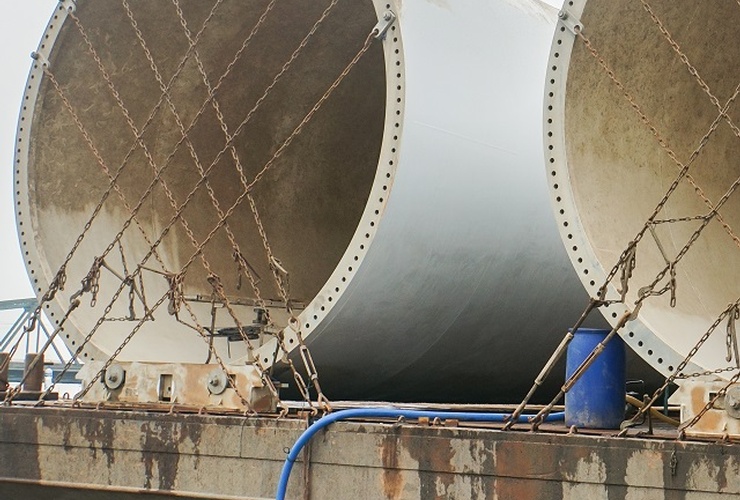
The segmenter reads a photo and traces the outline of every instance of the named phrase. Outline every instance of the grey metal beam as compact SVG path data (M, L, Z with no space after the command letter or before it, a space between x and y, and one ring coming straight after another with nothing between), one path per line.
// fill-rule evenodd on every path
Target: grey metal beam
M27 311L34 310L38 305L37 299L33 298L29 298L25 299L16 299L4 300L0 301L0 310L4 310L23 309Z

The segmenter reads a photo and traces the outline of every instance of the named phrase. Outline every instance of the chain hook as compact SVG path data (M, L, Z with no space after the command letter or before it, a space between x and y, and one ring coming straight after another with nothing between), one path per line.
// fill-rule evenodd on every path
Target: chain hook
M734 355L736 367L740 368L740 357L737 338L736 322L740 319L740 304L733 304L728 314L728 321L726 329L726 346L727 350L726 361L728 362L732 361Z
M625 302L627 293L629 288L629 280L633 277L633 272L636 266L636 261L637 241L633 239L625 251L624 256L621 262L620 291L621 301Z
M169 288L167 295L169 300L168 307L168 313L173 316L178 317L184 297L183 287L184 277L183 273L177 273L175 274L169 274L165 275L168 282ZM210 276L209 281L210 283Z

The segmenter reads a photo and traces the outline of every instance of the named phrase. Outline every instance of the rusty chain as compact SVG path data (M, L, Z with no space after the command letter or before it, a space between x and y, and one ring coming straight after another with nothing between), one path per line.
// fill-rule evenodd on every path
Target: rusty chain
M634 248L646 229L652 230L654 224L691 220L702 220L701 224L678 254L673 261L669 260L656 235L655 240L667 265L650 286L640 294L636 306L649 295L656 284L662 279L666 272L671 272L673 285L669 288L675 291L675 266L697 238L709 222L714 218L720 219L719 209L736 190L740 179L736 180L715 206L710 201L688 173L688 169L704 147L723 117L740 139L740 132L726 113L740 92L740 83L726 104L722 106L701 77L682 52L662 23L656 17L645 0L640 0L643 5L669 41L683 62L690 68L690 72L697 80L714 105L719 109L719 113L685 164L681 163L666 141L647 117L631 94L617 77L590 41L581 30L577 30L576 34L612 81L620 90L640 119L650 130L660 145L681 169L678 176L671 185L637 237L630 244L623 254L619 264L614 267L608 278L607 284L620 267L628 261L627 267L634 267ZM657 213L661 210L683 176L687 178L703 201L711 209L707 215L685 218L656 220ZM736 243L740 245L740 241L729 226L723 222L723 226ZM671 300L675 304L675 297Z
M192 199L193 192L179 208L163 179L161 179L161 175L163 168L157 169L153 159L146 146L141 138L143 134L137 130L127 110L114 86L92 44L86 34L82 25L77 21L78 28L86 42L89 50L97 64L100 71L113 94L115 100L124 115L129 126L136 136L139 146L143 149L149 163L155 173L155 180L159 180L171 204L176 211L176 215L172 219L165 230L156 243L150 245L150 250L142 262L137 268L136 273L140 273L141 267L148 259L159 244L168 230L174 225L175 221L180 220L187 234L196 245L197 250L196 255L200 253L202 259L205 260L202 254L202 249L205 243L198 248L193 234L188 225L186 220L179 217L182 211ZM184 270L177 274L169 274L168 280L170 285L167 293L155 305L152 311L162 303L165 298L170 298L169 311L176 317L182 300L182 282L184 279ZM108 359L98 375L102 374L110 365L133 336L143 325L143 321L140 321L134 328L130 334L126 337L119 347ZM143 36L138 28L127 0L122 0L123 5L139 40L143 41ZM247 41L251 40L254 35L263 23L267 15L274 5L275 1L273 0L260 18L248 37ZM163 89L162 96L171 103L167 86L160 78L158 81ZM84 396L89 390L92 383L83 389L81 393L76 396L76 400ZM148 50L145 50L150 66L155 64ZM120 286L109 306L110 307L115 302L121 291ZM240 55L249 43L245 42L238 53ZM89 334L85 339L82 348L93 336ZM149 195L146 192L142 197L137 209L141 206L141 202ZM100 325L99 321L90 333L93 334ZM167 162L173 159L176 149L168 158ZM194 50L194 46L191 45L188 51L189 55ZM220 2L217 2L211 12L212 14ZM106 308L106 312L103 317L107 316L110 309ZM187 138L187 133L183 133L183 139ZM129 223L134 214L126 221ZM154 181L149 188L153 188ZM183 141L178 142L178 147ZM157 68L153 65L152 70ZM198 117L193 120L194 124ZM97 376L92 378L93 382ZM239 397L244 400L243 395ZM226 371L225 366L221 367ZM199 332L203 332L202 328ZM184 66L184 59L182 65Z
M3 404L7 405L11 403L14 397L21 392L23 384L32 372L34 367L41 361L42 355L52 344L62 330L62 326L57 326L48 338L40 352L40 353L35 356L26 370L24 370L24 374L16 387L7 391L4 400ZM76 300L71 303L69 308L62 319L66 321L71 314L80 304L80 300ZM45 392L41 398L42 400L45 395ZM70 359L70 366L72 364ZM77 359L73 357L72 359Z
M140 198L139 202L130 210L131 215L124 223L120 231L102 254L102 258L113 249L131 223L134 217L140 210L144 202L152 193L166 169L172 161L185 138L183 137L168 156L163 165L158 171ZM252 30L239 49L221 77L218 84L213 90L216 90L232 70L273 6L275 2L271 2L258 20L258 25ZM150 114L113 178L110 184L114 184L133 153L141 143L144 131L152 121L164 99L163 95ZM70 15L86 43L100 69L107 74L88 37L80 20L72 12ZM184 67L190 55L190 50L181 61L175 73L168 83L169 89ZM198 121L210 100L206 100L192 120L188 128L188 134ZM213 16L216 8L224 0L217 0L197 38L204 31L207 24ZM103 196L107 198L112 187L110 187ZM108 76L107 80L109 87L113 84ZM85 230L89 229L90 221L85 225ZM52 75L46 67L47 75ZM79 237L76 246L82 241ZM157 245L151 244L155 249ZM102 208L102 204L98 209L98 211Z
M727 382L705 405L691 420L684 425L681 426L681 435L689 428L693 427L711 408L715 407L715 405L720 399L725 397L726 393L730 386L736 383L740 380L740 370L733 376Z
M336 81L330 87L319 102L311 110L277 151L273 157L263 168L259 173L263 174L269 169L274 161L290 144L295 137L299 134L315 113L347 74L365 52L368 48L372 40L369 36L362 49ZM141 325L141 322L122 343L107 362L109 362L119 354ZM209 235L187 264L183 267L183 271L191 264L195 257L206 243L210 240L218 229L217 226ZM218 226L222 226L226 220L233 212L238 203L235 203L223 216ZM233 140L243 126L244 122L230 138L226 145L230 147ZM181 213L183 208L189 200L186 200L178 209L173 219L176 219ZM167 294L151 308L152 313L160 305L167 296ZM163 231L163 235L151 246L156 247L164 235L171 225L171 224ZM99 325L96 325L86 338L85 343L88 341ZM250 189L259 180L259 176L251 182ZM115 302L120 291L119 287L119 291L115 294L112 302ZM134 275L140 271L140 266L134 271ZM204 172L206 176L208 172L213 165ZM144 260L148 259L150 255L147 255ZM305 361L310 363L312 366L312 361ZM106 315L109 310L107 307ZM219 156L223 154L222 150ZM77 354L79 354L80 348Z
M134 149L133 145L122 164L113 176L86 128L82 123L78 115L53 74L50 70L47 62L41 61L39 63L45 75L52 84L65 109L69 112L74 122L99 165L109 179L109 185L91 214L60 267L52 282L38 304L32 316L34 318L38 318L44 304L53 299L57 290L63 290L66 279L66 267L73 257L109 196L113 188L122 200L124 206L134 217L134 213L131 208L117 183L118 178L122 172L127 161ZM100 271L96 271L94 276L88 275L83 281L81 289L72 295L71 303L74 304L77 297L86 292L92 292L91 306L95 305L98 286L97 281ZM60 330L69 316L69 308L57 325ZM136 223L147 242L151 244L144 229L137 220ZM81 25L78 19L71 10L69 14L79 28ZM15 345L6 364L15 352L19 348ZM156 112L155 108L146 124L150 123ZM218 0L214 9L220 4L224 0ZM213 14L213 9L205 23L205 25ZM40 60L39 56L33 53L34 59ZM19 340L28 332L25 329ZM181 64L184 68L185 57ZM89 45L89 39L85 38ZM42 355L45 349L38 356Z
M160 86L161 90L166 94L166 88L159 72L142 34L138 28L137 23L127 2L124 0L123 4L141 46ZM241 323L232 308L222 288L218 286L216 290L220 291L220 299L225 305L230 315L237 325L239 332L243 330ZM194 147L190 141L186 140L191 155L201 176L203 176L203 169ZM180 119L177 111L169 95L165 96L181 131L185 137L185 128ZM194 51L199 70L204 78L210 95L214 92L208 80L197 52ZM206 186L212 201L220 216L223 215L214 192L206 179ZM337 1L333 1L308 35L312 35L318 25L322 22ZM185 220L182 220L183 226L193 245L197 247L197 243ZM234 236L225 224L226 229L235 252L241 254ZM225 127L225 123L216 100L212 98L211 103L213 104L223 128ZM173 208L177 208L174 199L163 181L163 186ZM243 179L244 175L239 160L235 153L235 149L232 144L231 150ZM201 253L201 259L205 268L209 274L214 275L209 264ZM175 4L181 23L187 29L183 14L177 3ZM296 51L296 55L305 45L308 40L308 36ZM250 352L253 351L251 343L244 337ZM287 295L283 294L286 304L290 304ZM194 43L188 30L187 31L189 42ZM291 364L295 377L300 377ZM305 386L305 384L299 382L299 386ZM283 285L279 280L278 285ZM226 134L228 140L228 132Z
M707 96L712 104L716 107L736 137L740 138L740 129L734 123L727 111L722 105L693 65L691 63L686 55L681 49L679 45L660 19L655 13L647 0L640 0L643 7L649 15L652 20L674 51ZM700 188L694 181L692 177L688 176L687 178L694 188L696 193L699 195L707 206L712 209L711 203ZM733 232L731 227L720 216L717 219L740 248L740 238Z
M708 370L701 372L695 372L688 374L680 374L675 377L674 380L686 380L694 378L704 377L714 375L720 375L738 370L738 367L734 366L730 366L723 368L719 368L712 370Z
M737 368L740 368L740 353L739 353L737 336L736 323L740 317L740 306L736 305L734 309L730 312L726 329L726 346L727 352L725 360L729 363L734 357Z
M291 306L290 294L287 287L287 272L279 263L272 250L254 199L250 192L247 197L251 210L266 253L269 266L292 323L296 323ZM332 0L273 80L273 84L268 89L272 88L295 60L319 27L339 1ZM298 335L304 366L316 389L319 402L328 402L319 385L317 372L309 353L303 354L305 346L302 336ZM282 335L276 335L280 349L286 354L285 358L303 398L311 405L305 382L288 356L289 352L282 339ZM248 191L248 181L236 148L232 145L229 149L243 188ZM223 134L228 142L230 133L218 100L214 98L211 103ZM208 92L212 94L212 86L197 49L194 52L194 58L199 72ZM172 0L188 41L192 44L192 35L178 0ZM229 227L224 225L235 256L242 256L239 246ZM268 310L254 279L249 279L261 308ZM206 184L213 205L221 217L222 213L218 200L208 184ZM238 261L240 270L250 267L243 259ZM202 170L197 159L193 147L191 153L199 170ZM269 89L263 96L267 96Z
M740 129L734 123L732 119L727 112L722 106L707 84L689 60L685 53L681 50L680 46L656 14L647 0L640 0L643 7L674 51L707 96L713 105L718 109L736 137L740 138Z
M735 89L731 96L690 155L686 163L682 163L655 126L636 101L633 95L629 92L610 67L582 30L577 30L577 38L582 41L589 52L597 61L609 78L621 92L642 123L646 125L661 147L680 169L678 174L652 213L643 227L621 255L617 263L608 274L604 284L599 291L599 295L603 298L606 294L607 286L611 281L629 256L632 251L632 246L637 245L665 205L672 194L678 187L682 179L686 178L692 185L705 204L714 212L715 207L688 173L689 169L718 127L723 117L734 102L740 92L740 83ZM728 233L739 246L740 240L734 234L730 228Z
M608 285L633 252L633 248L642 238L645 232L663 208L672 194L678 187L681 179L685 177L708 208L713 212L715 207L696 183L688 171L719 125L723 117L727 116L727 112L740 92L740 84L737 85L733 93L724 106L720 106L720 112L689 157L686 163L682 163L655 126L636 101L633 95L629 92L585 34L580 29L576 31L577 39L581 40L589 52L602 68L609 78L621 92L642 123L646 125L661 147L680 169L678 175L656 207L644 226L620 257L617 264L613 267L599 291L600 298L605 297ZM721 216L717 214L720 222L739 247L740 241L729 226L721 220ZM662 219L666 221L670 219Z
M600 353L606 343L630 320L636 318L642 304L647 297L661 295L667 291L675 289L675 267L699 237L717 212L721 208L740 185L740 176L721 198L711 213L694 232L672 261L658 273L651 284L641 289L638 298L634 303L633 311L625 313L607 336L582 363L565 383L555 398L533 418L533 428L536 429L560 399L572 386L591 364ZM669 272L671 277L669 284L659 290L655 291L656 287ZM675 297L671 297L671 304L675 306Z
M638 422L653 405L668 387L672 383L677 379L688 378L683 372L693 358L723 321L737 308L740 303L740 297L735 302L729 305L716 319L695 344L684 358L676 367L673 372L665 381L662 386L657 389L649 400L629 422ZM628 423L619 435L626 435L629 425ZM698 375L702 374L691 374L691 376ZM723 370L717 373L721 373L725 370Z
M58 283L64 283L66 266L73 256L110 193L117 185L117 180L140 141L146 128L152 123L153 119L162 103L164 97L162 96L151 112L140 132L129 149L121 164L111 179L107 189L85 225L82 233L78 236L72 249L61 266L51 285L37 308L39 313L44 302L51 300L59 288ZM73 107L62 91L56 79L49 69L48 64L42 64L45 74L52 83L67 109L71 112L73 119L99 163L105 165L89 135L79 119ZM101 258L108 254L120 239L156 185L163 172L163 167L149 185L135 207L128 210L131 214L113 240L103 253ZM219 81L220 84L230 72L256 32L256 27L244 41ZM85 32L80 20L71 11L70 16L81 33L89 49L95 50ZM223 0L217 0L196 36L198 40ZM179 65L168 84L168 89L172 85L184 67L190 55L190 49L181 60ZM64 366L62 371L53 382L52 389L70 367L72 362ZM257 22L262 23L274 3L271 3ZM194 118L190 128L192 128L206 106L205 102L199 114ZM153 244L147 239L156 256L156 247L159 243ZM167 161L171 161L175 154L173 150ZM151 252L145 260L151 257ZM103 67L101 62L98 67ZM72 361L77 357L73 356Z
M621 269L620 286L620 302L625 303L630 280L636 265L636 255L637 245L646 231L650 231L666 264L650 285L640 289L632 311L623 315L607 336L568 379L556 397L532 419L532 426L535 430L552 409L554 405L596 358L608 341L631 319L635 319L643 302L648 297L671 292L671 307L676 305L676 266L711 221L716 218L739 248L740 241L731 228L722 218L719 209L724 205L740 184L740 178L736 179L716 205L709 200L690 174L689 169L724 118L732 129L736 136L740 138L740 132L729 117L728 111L740 92L740 84L738 84L729 100L722 106L661 22L654 14L645 0L640 0L663 34L718 110L719 114L714 120L689 157L687 163L682 163L653 123L581 29L575 29L576 39L580 40L625 98L642 123L646 125L661 147L680 169L678 174L642 228L622 253L597 293L598 299L592 298L577 325L581 323L584 315L589 314L595 303L599 306L610 302L605 300L609 285ZM709 209L709 213L701 216L672 219L656 219L684 177L693 187L695 192ZM673 260L669 259L654 229L654 225L689 220L702 220L700 224ZM541 376L549 373L549 369L562 355L573 334L567 334L544 368ZM541 382L538 378L529 393L515 411L505 428L512 426ZM696 344L687 358L691 358L721 320L716 323ZM669 275L668 283L657 291L656 287L667 274ZM656 399L657 395L644 409L649 409ZM682 368L689 362L685 359Z
M371 32L368 36L362 48L345 69L314 106L263 167L260 172L265 173L274 163L276 159L290 144L301 131L346 76L359 59L368 49L375 34ZM204 247L214 236L243 200L247 193L245 190L236 200L201 244L200 249L193 254L180 272L183 272L193 263ZM122 344L109 358L106 364L110 364L131 339L144 322L140 322L126 338ZM235 133L213 162L209 169L213 168L220 158L231 145L237 133ZM185 204L182 205L163 232L167 231L182 210ZM85 342L88 342L99 325L100 321L85 338ZM152 313L164 301L166 294L152 308ZM110 307L120 293L120 287L108 307ZM164 234L154 244L158 244L164 236ZM267 371L260 367L263 374ZM197 189L200 183L192 189ZM150 256L148 255L143 259L145 260Z

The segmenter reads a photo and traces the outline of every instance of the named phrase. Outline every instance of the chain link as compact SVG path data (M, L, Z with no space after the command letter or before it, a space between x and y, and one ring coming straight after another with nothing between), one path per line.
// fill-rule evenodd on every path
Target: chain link
M690 374L679 374L675 376L674 380L687 380L687 379L703 377L714 375L720 375L738 370L739 367L729 366L724 368L718 368L713 370L709 370L701 372L694 372Z
M136 206L128 211L132 214L124 223L121 229L103 253L103 257L111 251L127 229L147 198L151 195L166 169L170 165L186 136L183 136L165 160L162 168L155 172L155 176L145 190ZM135 150L141 143L144 132L152 122L164 99L163 94L139 132L119 168L111 181L111 185L104 195L106 198ZM274 4L271 2L239 49L223 74L214 90L215 92L229 74L261 25ZM80 20L72 13L70 14L94 59L103 73L107 74ZM170 88L184 67L193 49L186 52L166 88ZM197 41L214 15L215 11L223 0L217 0L195 39ZM187 129L189 133L195 125L206 108L209 101L205 101ZM69 260L81 241L84 233L78 239L75 246L70 254ZM151 248L156 249L157 244L147 241ZM89 229L92 221L85 225L85 230ZM107 82L110 88L113 84L108 77ZM183 209L190 202L189 198L183 205ZM56 83L57 91L62 92ZM51 75L46 67L47 74ZM102 209L102 204L97 209Z
M117 182L118 178L121 174L126 163L124 161L115 174L111 174L110 170L93 141L91 136L82 123L78 115L53 74L47 65L45 68L45 74L52 83L57 95L63 103L64 106L70 114L77 127L84 139L86 144L94 156L97 162L109 180L109 185L93 211L91 216L86 223L81 234L66 257L62 267L65 267L72 258L87 232L110 195L111 189L115 190L125 209L129 212L130 216L135 222L147 244L152 244L145 230L139 221L135 217L135 213L126 198ZM157 259L164 270L164 264L157 254ZM120 239L116 239L113 244L120 243Z
M737 127L728 113L728 108L722 106L707 84L689 60L678 44L662 22L657 16L650 5L647 0L640 0L641 4L660 31L702 89L709 98L711 102L719 111L721 115L734 133L736 137L740 138L740 128ZM718 220L740 248L740 238L733 232L731 227L725 222L721 216L718 216ZM691 177L687 177L696 191L708 207L712 209L711 203Z
M637 245L655 219L662 210L670 197L677 188L683 178L687 179L705 204L710 208L711 213L716 211L714 206L699 187L689 173L689 169L708 142L712 134L716 131L723 117L734 102L740 92L740 83L735 89L732 95L723 108L721 113L715 118L709 128L690 155L686 163L682 163L655 126L643 111L632 95L626 88L583 32L579 29L576 36L582 41L589 52L597 61L609 78L621 92L642 123L646 125L661 147L680 169L678 174L642 228L620 257L617 263L611 270L599 291L600 298L605 298L607 287L633 250L632 246ZM726 224L722 224L739 247L740 241Z
M719 390L691 420L682 427L682 434L687 429L692 427L698 423L701 419L710 409L715 407L716 403L721 399L724 398L729 387L736 383L740 380L740 369L734 376L730 378L728 382Z
M700 226L692 235L673 261L669 261L656 236L656 241L666 262L666 266L658 275L651 285L643 289L635 305L638 307L646 297L662 293L669 290L675 293L675 267L713 218L720 218L718 211L737 189L740 178L736 179L716 205L712 205L688 173L688 169L707 143L724 116L728 118L727 112L740 91L740 84L736 88L732 95L725 105L721 106L715 97L713 103L721 110L685 164L681 163L677 157L634 99L581 30L576 35L582 40L589 51L612 81L622 92L629 104L651 131L667 154L681 167L680 173L668 190L641 231L623 254L618 265L614 267L606 283L610 281L617 269L633 256L633 248L647 229L652 229L657 215L663 207L683 176L687 178L710 210L709 214L696 217L675 219L662 219L658 223L692 220L701 220ZM675 372L681 371L722 320L718 319L710 329L697 343ZM667 272L671 275L669 286L657 292L654 291L655 285L661 281ZM726 223L722 224L736 243L740 242ZM675 294L671 300L675 305ZM698 78L698 73L694 72L694 76ZM725 317L726 311L719 318ZM661 24L662 31L667 32ZM708 89L704 83L705 93ZM644 0L639 0L644 4Z
M150 114L144 126L135 140L113 178L101 201L86 224L82 234L78 236L74 246L59 271L52 285L57 282L59 278L64 276L63 271L82 241L86 232L92 226L92 221L100 210L111 190L116 184L117 180L140 141L144 131L152 121L165 96L162 96L157 104ZM102 255L106 255L111 251L127 229L147 198L152 192L164 171L174 157L182 139L168 157L163 168L158 171L135 207L129 210L131 214ZM63 368L54 381L47 393L54 387L65 373L104 320L121 291L120 287L113 297L102 318L96 324L83 341L77 352ZM68 109L72 112L75 121L86 140L90 138L86 132L70 103L63 93L60 86L47 66L44 66L45 73L49 78ZM219 81L219 85L228 75L258 29L255 26L237 52ZM164 229L157 242L152 243L147 239L151 249L142 261L146 262L152 254L156 254L156 248L169 231L179 215L179 212ZM81 34L86 41L89 49L94 50L79 19L71 12L72 18ZM188 51L170 80L168 88L172 85L184 67L191 51ZM221 4L223 0L217 0L197 36L196 41L205 29L214 14L217 7ZM189 128L192 129L205 108L208 101L206 101L193 119ZM271 3L260 18L258 24L263 22L273 3ZM45 297L54 295L57 289L51 286ZM134 272L134 276L140 273L141 263ZM98 152L91 140L87 144L93 147L94 152ZM40 311L42 304L36 309ZM98 158L100 163L103 158ZM65 319L69 316L65 315Z
M52 84L57 95L72 117L74 122L97 161L109 179L109 186L103 194L68 253L49 287L39 302L32 317L37 318L41 312L43 305L53 299L57 290L63 290L66 279L66 267L73 257L113 189L117 192L125 207L134 217L134 213L128 204L117 182L126 160L113 176L95 145L89 133L82 123L70 102L47 64L43 64L42 67L45 75ZM96 304L99 285L99 261L103 262L101 257L96 262L98 269L92 270L82 284L82 288L72 295L70 306L59 322L55 334L62 329L70 313L78 306L77 297L88 291L92 293L91 306ZM52 384L52 389L72 364L68 362L63 370ZM150 243L145 232L140 224L136 221L146 240ZM18 348L19 342L11 350L11 355L5 365ZM25 330L18 340L23 338L30 330ZM36 361L44 354L45 348L37 356ZM8 394L7 402L11 401L14 394ZM80 27L79 20L71 14L76 23ZM119 238L111 244L111 249ZM74 361L77 357L73 357L70 361ZM123 234L123 230L119 235Z
M283 267L275 256L270 244L254 199L250 192L247 198L261 239L274 280L292 323L298 324L293 314L288 286L288 273ZM287 62L283 66L263 95L265 99L269 92L297 58L308 42L336 5L339 0L332 0L293 53ZM296 369L291 359L287 356L289 352L284 343L282 337L278 335L278 346L286 354L285 358L301 395L311 405L311 401L306 385L301 375ZM314 384L320 402L328 401L321 390L315 366L312 361L308 364L306 356L301 356L310 378ZM249 190L248 181L236 148L232 145L229 149L244 190ZM211 103L222 131L227 141L231 136L218 100L214 98ZM199 72L209 94L213 92L211 83L197 50L194 50L194 58ZM192 43L191 34L178 0L172 0L187 39ZM243 256L234 236L227 225L225 225L226 232L234 250L234 256L239 257ZM250 280L261 308L268 310L254 280ZM209 195L220 217L224 215L215 195L209 187ZM240 271L250 266L246 262L242 262L243 258L238 261ZM302 336L298 335L301 350L305 348L302 340ZM260 99L257 103L261 103L264 99Z
M732 195L740 184L740 177L735 181L715 205L706 196L688 171L724 118L732 129L736 136L740 138L740 132L729 117L728 111L740 92L740 84L738 84L729 100L722 106L660 21L656 17L645 0L640 0L657 25L719 112L685 163L681 162L653 123L581 29L575 29L576 38L581 41L611 81L620 91L640 120L650 131L661 147L679 168L679 172L637 235L627 246L597 292L597 299L592 298L577 325L591 312L595 304L599 307L611 301L606 300L608 286L621 270L620 285L620 302L625 303L630 280L636 265L637 246L646 231L650 231L665 262L665 266L649 285L641 288L631 311L624 314L603 342L592 352L571 377L566 381L558 395L533 418L532 428L536 429L558 401L593 361L603 347L628 321L636 319L643 302L649 297L661 295L670 291L670 303L673 308L676 304L676 290L677 286L676 267L710 222L716 218L739 248L740 241L731 228L723 219L719 211ZM667 219L657 219L659 214L684 178L693 186L695 192L709 209L709 213L705 215ZM674 258L669 258L654 229L656 224L690 221L699 220L700 224ZM729 312L725 310L709 330L702 336L676 370L666 381L665 385L655 393L650 403L643 407L635 418L644 414L656 400L658 396L685 366ZM541 382L537 380L529 393L518 407L505 427L509 428L519 415ZM569 341L569 333L544 369L543 373L549 373L548 366L560 357ZM659 289L655 288L668 275L668 283ZM732 319L728 327L728 336L735 323ZM728 337L727 343L730 349L731 341Z
M740 317L740 306L735 306L734 310L731 310L728 315L728 321L726 329L726 350L727 348L726 361L731 362L734 357L737 368L740 368L740 354L738 351L738 344L736 328L736 323Z
M154 73L162 91L166 93L165 86L152 55L147 46L142 33L139 29L128 3L124 0L123 3L140 45L144 51L151 68ZM219 299L224 303L229 314L237 325L238 331L242 332L243 328L239 319L234 311L220 284L215 289L219 294ZM194 147L189 139L185 140L192 158L200 175L204 179L204 171ZM166 94L166 99L174 116L181 133L185 136L185 127L170 96ZM208 79L197 51L194 50L195 60L208 89L209 95L213 96L213 90ZM212 202L220 217L224 217L215 193L206 179L205 185ZM229 136L223 116L216 100L212 97L211 102L217 113L219 120L228 140ZM189 42L193 42L181 9L177 1L174 2L181 23L186 31ZM241 256L241 253L234 236L224 219L225 229L236 254ZM198 243L184 218L181 222L187 234L194 246L198 249ZM204 267L211 276L217 279L204 255L201 253L200 257ZM243 178L243 171L233 144L230 149ZM174 199L163 181L163 187L173 208L177 208ZM249 351L253 353L253 348L247 337L243 336ZM255 294L260 298L258 289ZM320 23L327 16L322 16ZM290 303L286 299L286 304Z
M40 351L34 358L28 368L24 372L23 376L16 387L7 391L4 400L4 404L7 405L11 403L15 396L21 392L23 385L27 378L32 372L34 367L41 361L43 355L57 337L62 330L62 326L57 326L48 338L46 343ZM74 310L81 305L79 300L73 301L60 322L61 323L65 322ZM67 363L71 366L76 358L74 355ZM49 390L41 396L40 401L51 391ZM12 352L8 358L12 357Z
M683 374L683 371L697 353L723 321L740 305L740 297L735 302L729 305L715 320L695 344L669 377L665 381L653 394L649 401L644 405L630 421L631 423L638 422L649 410L669 386L673 382L678 379L693 377L702 375L702 373L693 373L688 377ZM620 435L626 435L629 425L620 432ZM724 373L725 368L716 373Z
M203 259L202 252L203 248L213 237L220 228L226 224L227 219L231 216L238 205L264 174L272 165L277 157L286 149L297 135L300 134L305 126L346 76L359 59L368 49L372 40L369 35L360 51L340 75L332 84L322 97L309 112L278 149L270 160L265 165L260 172L247 187L240 197L226 212L221 213L219 222L202 242L196 247L196 251L182 268L179 275L183 275L187 269L199 255ZM167 226L163 229L159 238L151 244L150 250L143 260L129 276L127 276L127 280L122 281L121 285L114 295L101 320L105 319L110 311L110 309L117 299L127 282L136 279L140 275L142 267L146 261L151 255L152 251L157 247L174 223L181 215L182 211L192 198L196 189L203 183L209 172L218 161L227 148L232 148L234 140L244 126L245 122L242 122L233 134L227 137L227 141L226 148L220 152L213 164L206 169L198 169L202 172L201 179L198 184L181 205L172 207L176 209L175 215ZM109 358L104 365L103 370L110 366L110 364L120 353L139 329L143 323L143 319L134 328ZM314 382L318 383L318 379L313 361L306 349L302 354L304 361L309 368L309 375ZM84 346L90 339L100 326L101 322L99 321L88 334L85 338L83 344L80 346L75 354L75 358L78 356ZM228 310L230 307L226 295L218 280L214 280L219 284L214 287L217 294L221 296ZM150 315L162 304L171 293L166 293L152 307L149 312ZM132 121L127 120L130 126L137 137L141 135L141 131L137 131L133 125ZM154 181L158 181L163 169L156 170L156 166L152 165L155 171L157 177ZM183 138L179 141L177 147L187 140L187 130L183 134ZM141 205L141 199L137 206L131 210L133 216ZM186 301L182 301L191 313L191 317L195 320L195 316L190 310L189 305ZM146 146L139 139L139 146L144 150ZM213 100L216 87L214 87L214 92L209 96L209 100ZM165 101L170 99L167 93L163 92ZM199 113L200 115L209 101L207 100ZM120 99L116 99L120 108L123 104ZM125 225L124 230L132 220L130 218ZM119 232L119 236L114 240L113 245L120 237L121 232ZM89 390L87 386L81 396ZM286 305L290 304L290 300L285 300ZM151 164L153 164L153 160L147 158ZM142 199L149 195L147 191ZM302 340L299 332L298 336L302 344ZM238 319L232 314L234 319L238 322ZM318 385L317 389L320 393L320 388ZM125 7L127 2L123 0ZM151 186L147 189L151 192ZM145 149L145 155L149 156L146 151ZM116 93L114 93L114 100L116 97ZM219 85L223 78L222 78L217 85ZM248 279L250 274L247 271ZM234 67L231 64L229 68ZM262 368L263 372L267 371ZM164 82L160 81L160 85Z
M689 60L685 53L681 49L679 45L665 26L655 13L647 0L640 0L641 4L667 41L687 68L689 72L695 79L699 85L708 97L711 102L720 112L720 113L732 130L736 137L740 138L740 129L734 123L732 119L727 112L722 106L707 84Z
M250 191L287 147L323 104L369 48L373 39L374 31L369 34L362 48L327 90L302 121L276 152L251 183L247 183L238 155L233 145L233 139L241 130L261 102L265 99L280 77L286 72L290 65L298 56L309 40L337 2L333 0L322 15L299 45L258 101L256 106L248 114L246 120L241 123L233 135L229 134L228 128L218 105L214 98L213 104L223 132L243 184L243 192L241 197L246 194L275 279L277 285L282 298L291 315L289 293L285 285L287 272L282 268L271 249L270 245L255 203ZM310 354L306 355L302 354L301 358L317 392L320 402L329 402L322 392L318 380L318 376L315 366L310 358ZM300 375L293 366L292 362L288 357L288 362L299 387L305 386ZM307 352L299 327L297 332L301 353ZM201 64L199 64L199 70L206 86L210 89L208 78ZM284 352L288 352L281 338L277 341ZM187 29L185 21L178 8L182 25ZM291 324L299 324L296 319L292 316ZM222 150L215 161L226 151Z
M652 225L655 226L662 224L671 224L681 222L691 222L705 219L708 215L699 215L695 216L677 217L672 218L662 219L656 219L652 221Z

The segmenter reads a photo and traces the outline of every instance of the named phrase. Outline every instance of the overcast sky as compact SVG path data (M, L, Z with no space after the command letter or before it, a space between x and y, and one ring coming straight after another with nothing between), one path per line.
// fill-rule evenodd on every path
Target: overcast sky
M0 96L0 300L24 297L29 297L32 293L20 255L14 220L12 166L17 116L24 87L31 61L30 54L37 46L52 11L57 4L57 0L0 0L4 12L0 19L0 45L1 49ZM551 4L556 5L562 3L558 0L545 0ZM0 334L4 322L0 317Z
M0 0L4 12L0 19L0 42L1 52L0 65L2 69L0 73L0 299L27 297L31 296L31 288L21 259L15 226L13 206L13 151L18 113L25 83L31 62L30 53L35 50L52 11L58 2L54 0Z

